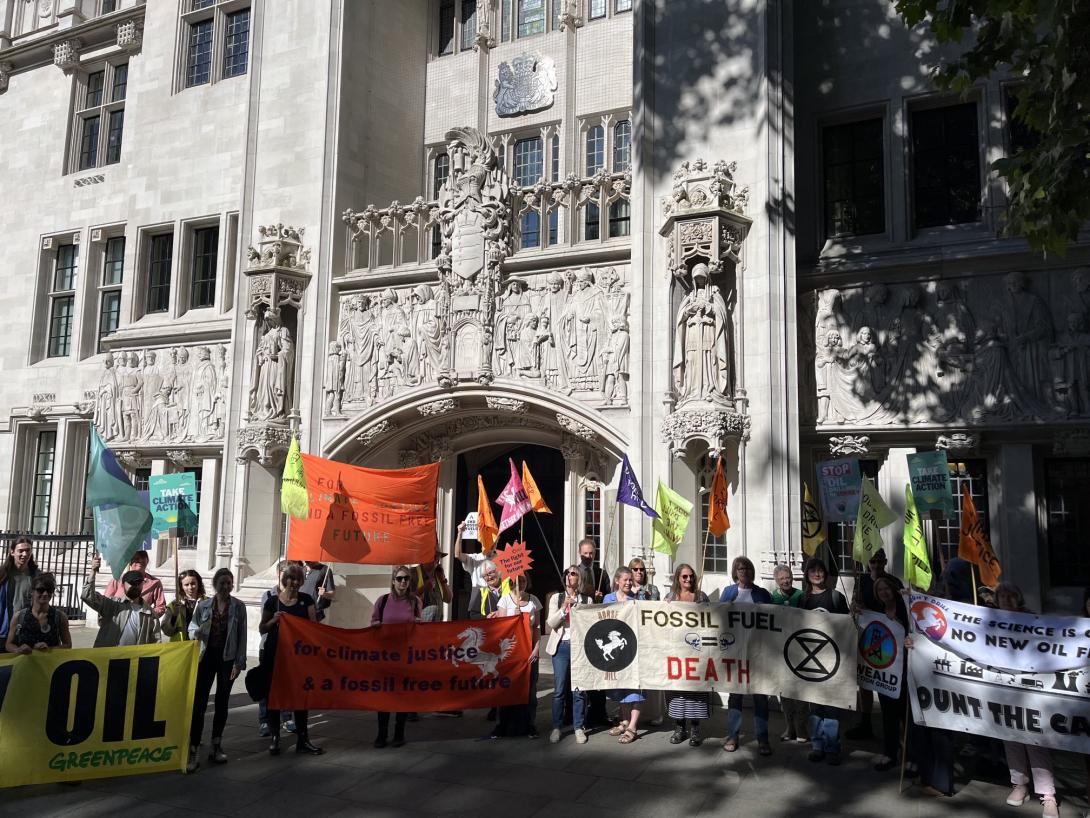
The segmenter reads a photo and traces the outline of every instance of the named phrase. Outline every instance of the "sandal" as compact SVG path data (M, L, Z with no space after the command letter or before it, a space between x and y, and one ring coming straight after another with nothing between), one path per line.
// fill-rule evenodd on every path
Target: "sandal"
M738 740L733 738L726 740L723 746L723 750L726 752L731 753L735 752L738 748Z
M627 730L627 723L622 722L609 730L609 735L616 737L623 735Z
M626 745L631 743L636 740L637 734L632 730L626 728L619 737L618 742L619 744Z

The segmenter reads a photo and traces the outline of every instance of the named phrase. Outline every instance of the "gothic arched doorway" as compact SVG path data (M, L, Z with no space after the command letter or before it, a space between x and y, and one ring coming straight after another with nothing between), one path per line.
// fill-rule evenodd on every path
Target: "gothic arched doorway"
M494 502L510 478L509 458L520 472L524 460L552 514L527 514L520 523L501 534L496 547L502 547L515 540L525 541L534 560L530 574L531 590L544 604L547 595L561 589L560 571L565 561L564 521L565 478L568 470L560 450L541 445L508 443L472 449L458 455L454 519L461 520L478 507L477 474L481 475L498 522L501 510ZM460 563L453 564L454 616L465 616L470 584L469 576L462 570ZM473 539L463 543L465 551L478 550L480 545Z

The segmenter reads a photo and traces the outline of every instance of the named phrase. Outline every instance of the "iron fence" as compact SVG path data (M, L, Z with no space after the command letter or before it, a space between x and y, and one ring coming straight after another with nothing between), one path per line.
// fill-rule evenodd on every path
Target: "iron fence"
M6 556L14 542L21 537L28 537L33 543L33 558L40 571L52 572L56 580L56 591L53 603L64 610L69 619L82 621L87 617L80 595L94 552L94 536L89 534L35 534L24 532L0 531L0 539Z

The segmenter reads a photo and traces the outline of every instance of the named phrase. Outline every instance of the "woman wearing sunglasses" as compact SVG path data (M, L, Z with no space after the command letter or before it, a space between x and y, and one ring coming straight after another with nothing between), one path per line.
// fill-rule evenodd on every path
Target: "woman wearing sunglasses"
M697 747L703 742L700 733L700 721L710 718L710 697L707 692L688 691L677 693L668 692L666 696L668 716L675 720L675 729L669 740L671 744L680 744L688 739L690 747ZM676 568L673 575L671 589L665 598L667 602L709 603L709 597L699 589L699 581L694 568L686 563L680 563Z
M50 572L36 574L31 585L31 607L20 609L13 618L8 634L5 648L7 652L26 655L35 650L48 650L52 648L71 648L72 644L67 617L63 611L51 604L55 589L55 579Z
M593 596L585 591L585 575L579 566L571 565L564 572L564 589L550 597L546 622L551 632L544 650L551 656L554 676L554 690L552 702L552 730L549 737L550 743L557 743L561 739L566 698L571 676L571 611L581 605L593 604ZM585 730L586 692L572 689L572 722L577 743L586 743L587 737Z
M267 635L261 658L262 665L267 665L269 678L276 654L280 619L284 616L296 616L317 622L316 604L313 597L299 591L304 579L302 567L297 563L291 562L281 572L278 593L268 598L263 605L259 633ZM308 741L308 710L294 710L297 738L296 753L318 755L325 752ZM270 709L267 713L268 723L273 729L269 751L272 756L280 753L280 711Z
M412 572L406 565L398 565L392 570L390 592L377 599L371 618L371 627L387 624L398 624L420 622L422 614L422 604L420 598L411 591ZM395 725L392 743L388 742L390 712L377 712L378 733L374 743L374 748L385 748L390 743L394 748L406 744L404 735L408 712L395 712Z
M659 601L661 596L658 588L649 582L648 571L643 560L639 558L633 558L630 562L628 567L632 571L634 588L633 594L638 601Z

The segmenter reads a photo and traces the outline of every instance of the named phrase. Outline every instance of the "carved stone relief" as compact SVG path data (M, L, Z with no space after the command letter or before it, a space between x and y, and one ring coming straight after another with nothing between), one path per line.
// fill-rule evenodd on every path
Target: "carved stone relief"
M1090 417L1090 275L1040 274L1031 279L1019 271L998 277L887 285L880 283L861 288L815 292L814 331L805 337L802 357L813 361L813 393L802 397L803 418L818 425L981 424L1038 422Z
M467 293L426 284L341 295L338 340L346 359L342 405L352 410L371 406L414 387L427 384L450 385L443 373L482 372L482 340L473 342L465 331L473 326L479 339L491 338L490 379L524 382L613 407L628 405L630 339L628 321L630 294L626 265L550 272L509 279L489 310L491 323L482 322L481 294L469 284ZM450 344L462 348L465 358L454 357L452 368L444 366ZM452 314L461 324L460 336L447 329ZM330 352L327 369L335 363Z
M949 452L953 452L962 453L976 450L979 446L979 435L958 432L947 434L942 434L937 436L935 446L936 450L945 450Z
M294 395L295 341L289 328L281 322L278 311L268 310L263 313L256 347L248 400L249 420L268 421L285 421L294 407Z
M839 436L832 436L829 440L829 449L831 454L836 457L843 457L868 454L869 449L870 437L866 435L860 435L856 436L848 435L843 435Z
M501 62L498 68L498 77L495 81L493 95L497 115L503 117L542 110L552 106L557 85L556 71L552 58L529 54L515 57L509 62Z
M228 356L226 344L182 346L134 351L130 350L107 353L93 400L93 422L105 442L161 444L185 442L200 443L222 440L224 436L228 402L229 380Z

